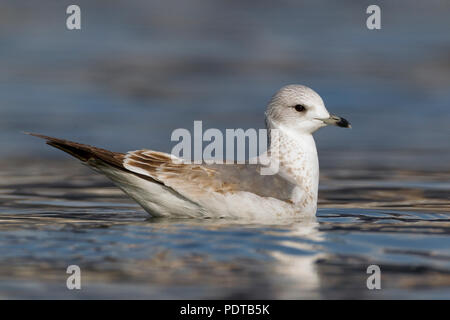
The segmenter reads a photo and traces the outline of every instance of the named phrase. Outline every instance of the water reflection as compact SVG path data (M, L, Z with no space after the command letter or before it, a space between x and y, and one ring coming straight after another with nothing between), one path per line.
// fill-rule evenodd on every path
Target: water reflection
M316 263L320 258L324 258L326 255L321 244L325 237L324 233L319 230L319 224L316 218L311 218L297 223L291 226L284 234L286 240L279 241L279 245L296 250L302 254L292 254L292 252L274 251L270 253L276 260L274 267L274 273L281 275L285 278L283 282L284 287L291 287L291 290L280 290L277 297L281 299L293 299L292 292L296 292L295 298L320 298L319 289L321 285Z

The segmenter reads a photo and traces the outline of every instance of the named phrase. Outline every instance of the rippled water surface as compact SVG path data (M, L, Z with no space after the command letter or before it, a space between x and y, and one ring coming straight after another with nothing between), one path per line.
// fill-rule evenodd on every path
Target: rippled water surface
M153 219L102 177L74 162L23 163L14 173L2 173L0 191L0 298L316 298L450 298L450 251L449 174L435 174L423 172L391 172L380 170L324 173L321 186L320 207L316 219L291 221L275 224L226 220L187 220ZM80 266L82 273L82 290L75 292L66 289L66 267L73 264ZM382 290L368 291L366 268L373 263L381 267Z

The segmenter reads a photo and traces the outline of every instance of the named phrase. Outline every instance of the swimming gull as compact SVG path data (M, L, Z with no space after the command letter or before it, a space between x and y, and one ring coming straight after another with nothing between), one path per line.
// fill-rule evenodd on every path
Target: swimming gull
M87 145L33 133L28 134L45 139L48 144L64 151L77 158L90 167L111 179L116 185L137 202L152 216L161 217L228 217L258 219L312 216L316 214L319 177L319 165L316 147L312 134L321 127L330 124L350 128L349 122L343 118L328 113L321 98L314 90L302 85L289 85L280 89L270 100L265 113L267 130L271 133L277 132L276 139L269 139L268 151L262 156L277 164L278 170L273 174L262 174L263 164L228 164L196 164L175 157L169 154L146 149L122 153L118 153Z

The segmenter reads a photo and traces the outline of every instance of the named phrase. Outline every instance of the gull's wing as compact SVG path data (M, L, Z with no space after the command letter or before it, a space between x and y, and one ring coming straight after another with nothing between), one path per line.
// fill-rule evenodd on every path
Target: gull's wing
M45 140L48 145L52 146L61 150L75 157L84 162L87 162L90 158L95 158L103 161L118 168L123 168L123 161L125 154L121 153L113 152L103 149L84 144L78 143L63 139L56 138L40 134L24 132L26 134L41 138Z
M243 192L250 192L263 197L272 197L280 200L289 201L293 185L289 182L278 175L260 175L260 165L244 164L215 164L211 165L203 164L202 165L185 163L180 159L165 153L148 150L138 150L129 152L125 155L123 164L125 168L133 172L150 177L173 189L186 197L193 199L202 196L206 196L211 192L222 193L220 194Z
M250 192L262 197L270 197L285 201L289 201L293 185L278 175L260 175L260 165L242 164L225 164L203 165L185 163L180 159L165 153L149 150L143 150L131 151L125 154L114 152L84 144L33 133L26 133L46 140L46 143L68 153L89 165L91 161L100 161L106 164L152 182L162 184L183 196L193 201L200 198L207 197L213 193L225 194L243 192Z
M75 157L85 163L89 163L89 161L94 160L99 160L104 163L108 165L112 166L120 170L129 171L124 167L123 162L126 154L122 153L114 152L92 146L71 141L52 137L40 134L25 132L23 133L47 140L45 142L49 145L59 149ZM139 177L156 182L148 176L141 175L137 173L134 173Z

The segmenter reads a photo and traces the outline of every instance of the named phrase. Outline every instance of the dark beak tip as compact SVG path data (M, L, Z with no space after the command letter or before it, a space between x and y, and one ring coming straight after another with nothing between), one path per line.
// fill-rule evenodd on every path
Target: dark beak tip
M351 128L351 124L345 119L344 118L340 118L340 121L336 123L337 126L345 128Z

